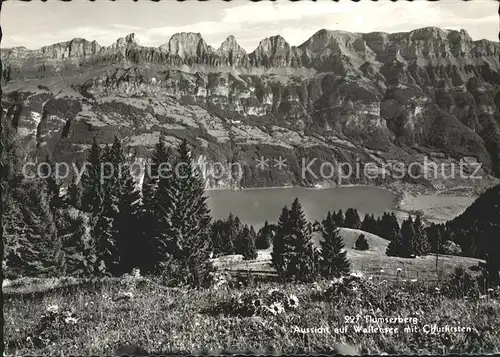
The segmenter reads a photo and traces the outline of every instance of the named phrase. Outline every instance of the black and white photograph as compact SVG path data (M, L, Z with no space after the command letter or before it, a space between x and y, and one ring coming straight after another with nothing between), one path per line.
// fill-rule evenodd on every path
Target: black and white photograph
M2 347L4 356L145 355L402 355L499 354L500 350L500 14L499 1L329 1L193 1L25 1L9 0L0 2L0 181L0 231L2 238Z

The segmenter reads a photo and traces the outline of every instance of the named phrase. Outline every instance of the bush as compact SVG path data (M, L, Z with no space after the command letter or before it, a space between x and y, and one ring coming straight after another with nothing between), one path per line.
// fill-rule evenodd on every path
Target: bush
M443 291L449 296L453 298L472 297L477 297L479 293L478 281L462 266L457 266L454 270L450 275L444 284L444 288Z
M450 255L461 255L462 251L459 245L451 241L448 240L443 243L442 251L443 249L443 254Z
M369 249L369 245L364 234L360 234L355 243L355 249L358 250L367 250Z

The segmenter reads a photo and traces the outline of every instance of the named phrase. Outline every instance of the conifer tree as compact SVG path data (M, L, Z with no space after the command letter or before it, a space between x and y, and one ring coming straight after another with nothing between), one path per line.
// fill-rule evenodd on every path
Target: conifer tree
M344 227L345 225L345 217L343 212L341 208L336 214L334 210L334 212L332 215L332 217L334 220L337 227Z
M81 182L76 182L76 176L68 187L67 193L65 197L66 205L68 205L74 207L78 209L82 209L82 203L83 191Z
M344 225L345 227L350 228L356 229L360 228L361 224L361 221L358 213L356 209L349 208L346 212L345 216Z
M56 176L56 167L55 162L51 159L48 153L45 157L44 165L41 166L42 170L42 175L44 178L46 185L49 198L49 205L52 211L54 211L60 208L62 204L60 193L61 185L58 178Z
M161 193L159 189L160 183L159 170L172 163L172 159L170 153L165 144L164 134L160 134L159 142L155 146L150 161L146 164L142 188L141 209L139 215L140 224L142 228L141 241L142 241L141 248L138 252L138 262L140 269L146 272L160 272L164 270L165 266L170 259L167 247L167 239L165 235L166 222L169 218L169 213L162 209L161 202L168 207L166 192L167 187L173 190L168 181L172 179L173 172L167 170L161 173Z
M413 222L413 218L409 215L408 219L404 221L401 227L401 242L402 242L400 254L401 257L408 257L415 253L413 249L414 247L412 243L415 235Z
M102 164L101 169L103 173L101 185L102 201L100 210L96 215L96 224L93 231L93 235L96 240L96 247L97 259L94 271L100 274L110 274L116 276L121 274L121 262L120 245L119 240L127 238L120 235L119 221L121 216L120 207L124 183L121 171L124 164L124 156L120 140L115 137L112 147L106 146L103 154L100 159Z
M389 224L392 228L392 230L395 230L400 231L400 226L396 216L394 212L391 212L388 219Z
M227 255L234 254L234 245L232 240L226 235L227 229L227 222L221 219L218 219L213 222L211 226L211 247L213 252L215 256Z
M350 264L346 256L347 252L344 248L344 243L342 237L340 236L339 229L336 225L334 219L330 215L330 219L326 218L323 222L322 241L320 241L321 249L320 272L325 277L337 277L346 274L350 271Z
M5 219L5 241L12 244L6 251L7 265L12 275L38 277L52 277L59 276L65 273L66 266L60 237L58 237L53 215L50 209L48 190L44 181L36 179L23 182L13 194L12 206L8 206Z
M365 214L364 219L361 225L361 230L374 234L377 234L377 222L374 217L374 216L369 214Z
M355 242L355 249L360 250L367 250L369 249L369 245L364 234L360 234Z
M427 255L430 251L430 243L423 225L420 215L417 216L413 224L414 235L412 241L412 247L411 249L414 254L422 256L423 255Z
M202 286L203 272L208 261L210 244L210 223L211 219L204 192L205 184L197 169L193 164L190 150L185 140L180 144L175 162L175 174L173 179L168 181L168 185L162 186L162 181L159 182L160 209L165 215L166 220L162 221L165 225L165 237L167 241L167 250L179 264L179 272L187 268L185 276L187 283L197 287Z
M290 260L290 255L293 250L293 246L291 241L290 226L290 212L287 206L284 206L278 220L276 232L273 242L273 250L271 254L272 259L272 263L279 275L281 279L285 279L288 265Z
M257 235L256 242L256 248L259 249L268 249L270 246L273 239L273 233L272 228L269 224L267 220L266 220L263 227L260 229Z
M122 175L124 175L121 189L120 198L118 205L119 214L117 218L118 250L120 257L120 273L126 273L131 272L133 268L140 267L140 256L137 254L145 243L142 238L142 231L140 227L140 193L130 169L130 165L125 165Z
M386 255L391 256L395 256L402 257L407 255L404 251L403 243L400 231L398 230L393 230L393 231L388 237L390 241L390 242L386 250Z
M95 241L91 236L90 231L90 215L70 206L59 210L56 215L57 219L58 233L61 239L66 261L66 271L68 275L84 277L88 277L93 275L96 260Z
M255 236L246 224L241 230L237 239L238 253L242 255L244 260L252 260L257 258L257 251L255 245Z
M101 150L97 142L95 136L87 160L84 167L84 173L82 177L83 196L82 197L82 207L86 212L96 213L100 212L103 199L103 191L101 179Z
M318 271L317 262L317 253L313 243L311 234L312 232L305 217L302 207L297 197L293 202L289 214L289 229L291 241L293 248L291 251L291 261L287 268L287 274L289 278L293 277L297 280L302 281L310 281L314 279Z

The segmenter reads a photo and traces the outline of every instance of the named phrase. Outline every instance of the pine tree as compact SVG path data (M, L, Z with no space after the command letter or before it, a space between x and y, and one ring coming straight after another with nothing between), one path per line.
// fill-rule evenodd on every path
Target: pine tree
M42 177L44 177L49 197L49 204L50 208L54 211L61 208L62 202L60 195L61 187L59 180L56 176L56 166L54 162L47 153L45 157L44 165L41 166L42 170Z
M255 235L253 235L251 231L247 225L245 225L242 230L241 230L237 239L238 253L242 255L244 260L251 260L256 259L258 255L255 245Z
M272 263L279 275L282 280L286 278L286 274L288 265L290 260L290 255L293 250L293 246L291 241L290 228L290 213L289 208L285 206L282 210L280 217L279 217L275 236L273 242L273 250L271 254Z
M359 229L361 225L361 221L358 213L356 209L349 208L346 212L345 217L344 226L348 228Z
M162 186L162 179L159 184L160 209L165 215L165 234L168 252L179 265L179 273L184 269L188 270L183 274L189 284L198 287L202 286L203 271L208 261L210 244L210 223L211 219L204 191L205 184L198 171L192 164L192 158L187 142L183 140L178 149L178 155L175 161L176 166L174 179L168 181L168 185Z
M142 188L141 209L139 215L140 224L142 228L141 240L143 243L138 254L138 263L141 270L147 272L160 272L164 270L166 264L171 259L167 247L168 243L165 234L166 222L169 218L169 212L164 211L163 206L171 208L165 200L169 198L165 193L167 188L174 189L173 185L169 185L168 181L172 179L172 173L166 172L161 174L161 192L160 189L160 179L159 170L164 166L172 163L170 153L165 144L164 136L160 135L159 142L155 145L150 162L146 164Z
M227 219L226 224L226 228L227 232L226 233L229 241L231 241L233 245L236 240L239 233L242 228L242 225L240 220L239 217L235 216L231 213L230 213Z
M49 277L59 276L65 273L66 265L60 237L58 237L53 215L50 209L48 188L43 180L30 180L21 183L15 191L10 202L11 206L6 206L5 219L5 240L8 244L6 251L6 263L10 273L16 276Z
M213 252L215 256L227 255L234 254L234 245L232 240L226 235L227 229L227 222L221 219L218 219L213 222L211 226L211 247Z
M396 217L394 213L393 212L390 214L386 212L385 211L378 225L379 226L377 234L381 237L385 239L390 239L388 238L392 235L393 231L400 231L400 227Z
M68 187L67 193L65 197L66 205L68 205L74 207L78 209L82 209L82 204L83 190L81 182L76 182L76 178L74 178L72 182Z
M400 231L400 226L396 216L394 212L391 212L390 217L388 220L389 224L392 228L392 230L395 230Z
M398 230L393 230L393 231L388 237L390 241L390 242L386 250L386 255L390 256L394 256L401 257L406 256L405 249L403 246L403 243L400 231Z
M345 227L345 217L343 212L341 208L337 213L334 212L332 216L332 217L334 220L337 227Z
M346 256L347 252L344 248L344 243L342 237L340 236L339 229L336 225L333 218L323 220L322 240L320 243L321 247L320 270L322 275L326 277L337 277L346 274L350 271L350 264Z
M82 207L85 211L90 212L95 214L100 212L103 199L103 189L101 179L101 150L97 142L95 137L94 137L88 158L84 168L84 173L82 177L83 196L82 197Z
M365 214L364 219L361 225L361 230L374 234L377 234L377 222L374 217L373 215Z
M412 250L415 254L420 256L427 255L430 251L430 243L423 225L420 215L418 215L413 223L414 235L412 242L413 244Z
M257 235L256 244L256 248L259 249L263 249L261 250L268 249L271 245L271 244L273 237L273 233L272 228L269 224L267 220L266 220L263 227L260 229Z
M317 255L312 238L312 230L309 226L298 198L293 201L289 214L289 226L291 241L293 248L291 252L291 261L287 268L287 274L289 278L293 277L297 280L302 281L310 281L314 279L318 272L317 261Z
M360 234L357 239L355 243L355 249L360 250L367 250L369 249L369 245L364 234Z
M142 237L142 232L140 228L140 193L137 187L133 176L130 170L130 166L126 165L125 169L122 173L123 177L123 181L121 189L120 198L118 205L119 214L116 220L118 237L117 236L118 246L118 253L120 257L120 273L126 273L131 272L133 268L140 267L140 256L138 253L144 244Z
M429 240L431 246L430 250L432 253L436 253L438 249L439 240L438 235L440 234L438 226L434 223L430 223L432 224L424 230L426 230L426 234Z
M404 257L408 257L415 254L413 242L415 234L414 229L413 220L410 214L408 219L404 221L401 227L401 251L399 256Z
M115 137L112 147L107 146L101 158L103 172L103 176L107 179L101 183L102 193L102 205L100 210L95 217L97 221L93 231L93 235L96 240L96 246L97 258L95 270L101 274L110 274L115 276L122 275L124 267L127 271L129 267L125 267L126 263L121 262L125 257L121 255L126 251L131 249L130 237L127 229L128 225L127 220L133 221L133 216L126 216L127 212L121 212L121 209L126 209L125 206L133 203L123 201L125 188L127 181L133 179L127 175L123 175L122 170L125 164L125 157L121 143L119 139ZM133 190L133 181L128 183L128 188Z
M56 216L58 229L58 233L61 239L66 261L66 271L68 275L84 277L92 276L96 261L95 240L91 238L90 229L90 215L72 207L62 209L58 210Z

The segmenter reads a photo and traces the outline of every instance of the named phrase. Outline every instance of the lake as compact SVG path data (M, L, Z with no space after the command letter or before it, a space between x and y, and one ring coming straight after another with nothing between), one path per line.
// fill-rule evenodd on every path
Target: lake
M241 191L225 190L213 190L207 191L208 201L213 219L226 218L230 212L238 216L243 223L253 225L258 229L266 219L270 222L277 221L282 209L286 204L289 208L295 197L299 198L307 217L311 221L324 219L328 211L341 209L345 212L346 208L356 208L361 215L365 213L372 213L377 216L394 208L396 197L394 193L379 187L367 186L349 186L324 189L313 189L301 187L281 188L247 189Z

